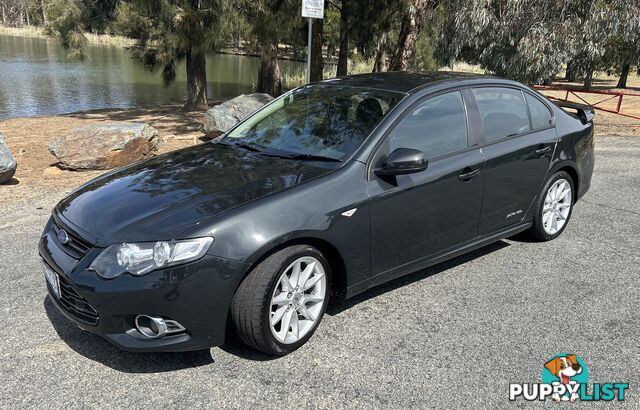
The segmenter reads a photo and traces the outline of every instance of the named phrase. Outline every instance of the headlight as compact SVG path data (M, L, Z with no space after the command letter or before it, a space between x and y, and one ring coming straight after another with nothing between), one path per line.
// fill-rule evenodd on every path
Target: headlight
M191 262L201 258L209 250L214 238L206 237L201 238L167 242L165 241L141 243L126 243L109 246L93 261L89 268L105 279L111 279L127 272L139 276L150 272L156 269Z

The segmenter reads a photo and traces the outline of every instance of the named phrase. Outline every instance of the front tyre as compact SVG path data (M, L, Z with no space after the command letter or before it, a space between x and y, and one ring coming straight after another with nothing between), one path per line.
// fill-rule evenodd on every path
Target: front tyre
M552 175L542 188L541 193L538 198L534 210L534 221L530 231L533 237L541 241L548 241L556 238L563 232L570 218L574 202L575 194L573 181L570 175L563 170Z
M256 349L272 355L285 355L297 349L309 340L319 324L325 312L329 297L329 265L321 253L311 246L297 245L279 251L270 256L254 268L242 282L235 294L232 303L232 318L237 333L243 342Z

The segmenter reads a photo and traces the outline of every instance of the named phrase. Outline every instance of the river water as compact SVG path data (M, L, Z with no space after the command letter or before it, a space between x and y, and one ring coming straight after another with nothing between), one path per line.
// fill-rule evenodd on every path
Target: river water
M186 76L183 63L178 66L176 82L164 87L159 73L151 73L140 66L126 49L108 45L91 45L87 47L85 61L70 60L65 50L54 40L0 35L0 120L16 117L59 114L91 109L139 107L183 102L186 88ZM207 58L208 98L226 98L254 91L259 65L259 59L245 56L213 54ZM281 61L281 71L299 75L304 72L304 63Z

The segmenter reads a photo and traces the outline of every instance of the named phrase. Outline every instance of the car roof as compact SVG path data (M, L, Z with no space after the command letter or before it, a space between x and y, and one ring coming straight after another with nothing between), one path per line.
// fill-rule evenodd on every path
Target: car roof
M387 72L360 74L341 77L325 80L314 84L319 85L323 84L376 89L406 93L410 93L425 86L436 83L461 81L474 79L485 80L495 80L498 82L503 79L489 75L448 71L434 71L432 72Z

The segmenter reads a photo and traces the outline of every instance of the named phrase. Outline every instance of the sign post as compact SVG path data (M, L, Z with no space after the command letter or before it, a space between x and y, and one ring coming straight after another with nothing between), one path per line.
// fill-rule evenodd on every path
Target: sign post
M312 27L314 18L323 19L324 9L324 0L302 0L302 17L308 18L308 45L307 68L306 79L308 84L310 81L311 62L312 44Z

